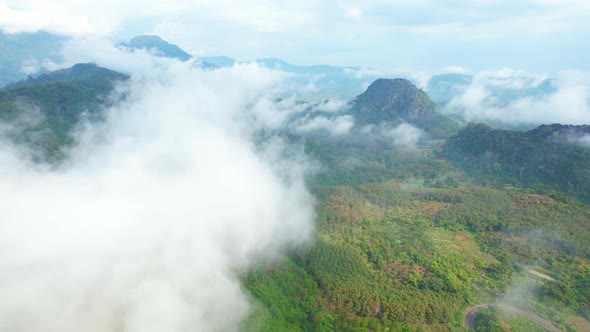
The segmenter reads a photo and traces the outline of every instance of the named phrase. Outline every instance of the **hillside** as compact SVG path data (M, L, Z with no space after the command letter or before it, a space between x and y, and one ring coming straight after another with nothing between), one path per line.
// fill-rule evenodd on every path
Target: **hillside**
M459 127L458 123L451 119L437 112L435 105L425 92L419 89L409 81L404 79L378 79L369 86L366 91L351 101L351 111L359 125L370 124L379 124L385 122L397 124L405 122L412 124L424 130L429 132L434 136L443 136L455 132Z
M251 319L268 331L460 331L463 309L474 304L502 301L513 305L530 307L532 311L565 329L574 327L565 322L564 316L577 312L590 320L588 284L590 276L590 247L585 239L590 235L590 211L587 205L563 202L530 190L511 187L492 188L476 184L461 168L430 154L437 144L420 147L424 154L406 153L376 140L351 137L341 140L307 139L306 153L322 161L325 169L309 181L318 202L318 234L312 247L293 251L281 263L251 272L244 277L244 283L261 305ZM528 331L526 321L504 320L505 328ZM536 270L551 276L550 281L538 281Z
M99 87L103 90L111 86L110 82L118 80L125 79L126 76L111 70L103 68L91 63L85 63L83 64L76 64L71 67L46 73L34 78L29 78L9 85L2 90L5 91L14 91L18 88L24 88L44 85L57 82L68 83L75 83L89 87Z
M316 236L309 245L291 249L277 261L239 273L243 288L251 295L252 311L241 327L244 331L365 331L458 331L462 329L463 311L470 306L497 301L524 306L565 330L575 328L565 318L576 315L578 320L590 319L590 242L590 208L583 201L588 190L588 150L584 147L590 126L548 125L526 132L496 130L484 125L471 124L443 144L442 140L422 140L415 150L402 148L382 138L357 132L341 136L290 133L282 138L304 146L304 153L322 166L305 180L317 201ZM108 96L117 82L126 80L128 76L91 64L79 65L23 81L0 90L0 121L12 128L8 133L10 138L31 148L36 160L56 162L67 156L67 150L73 143L72 132L82 119L101 119L102 110L113 103ZM453 121L441 116L425 94L407 80L377 80L354 101L353 112L361 124L411 123L432 133L443 128L440 121ZM501 323L513 330L527 330L526 322L505 318Z
M481 175L487 181L501 185L506 184L525 186L538 189L555 190L572 195L586 202L590 201L590 150L583 140L590 135L590 126L546 125L540 126L527 132L504 130L496 130L486 125L480 124L470 124L455 136L450 138L442 150L441 155L453 160L472 173Z
M33 149L33 157L37 159L44 159L55 160L63 157L63 147L72 144L71 131L83 117L91 119L100 118L102 109L109 106L111 101L107 98L118 81L126 80L128 76L108 69L99 67L93 64L78 64L70 68L60 70L42 75L37 78L31 78L0 89L0 119L18 130L8 130L7 135L14 141L26 144Z

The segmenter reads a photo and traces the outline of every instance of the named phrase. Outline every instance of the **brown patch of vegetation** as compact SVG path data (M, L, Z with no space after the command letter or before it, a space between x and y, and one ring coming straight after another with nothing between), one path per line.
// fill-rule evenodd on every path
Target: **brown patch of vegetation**
M590 322L580 317L574 316L570 317L569 316L566 320L568 323L573 324L577 327L579 332L590 332Z
M522 209L535 208L537 209L541 207L546 208L560 203L552 198L548 196L536 194L521 194L516 198L518 199L513 205L513 209Z
M399 282L403 282L412 272L416 274L422 274L427 271L427 268L423 266L411 262L409 263L399 260L397 261L391 262L386 265L384 270Z
M427 202L424 202L421 207L421 211L427 216L433 218L437 215L439 211L445 209L451 205L450 203L431 201Z

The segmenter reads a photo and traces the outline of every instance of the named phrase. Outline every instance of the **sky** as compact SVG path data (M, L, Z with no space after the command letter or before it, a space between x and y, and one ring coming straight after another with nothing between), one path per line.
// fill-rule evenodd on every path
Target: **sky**
M367 0L363 1L259 0L242 1L218 0L123 1L115 0L0 0L0 28L8 32L45 30L66 35L107 37L115 41L123 41L140 34L156 34L195 55L226 55L241 60L269 57L277 57L299 65L323 64L367 66L382 69L400 69L438 71L448 67L458 66L475 71L505 68L521 69L532 72L555 73L565 69L589 70L590 48L590 0Z

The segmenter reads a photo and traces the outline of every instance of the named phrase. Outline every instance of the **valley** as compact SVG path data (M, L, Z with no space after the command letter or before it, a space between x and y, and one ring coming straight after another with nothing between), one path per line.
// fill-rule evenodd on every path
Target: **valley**
M239 106L258 116L259 108L286 111L280 126L257 126L248 121L244 135L251 141L243 150L262 154L277 138L313 161L314 169L304 173L302 181L314 199L314 231L310 240L291 244L272 260L231 266L251 306L239 329L246 331L468 331L528 331L535 328L525 319L504 314L508 311L537 322L551 331L583 331L590 320L590 149L584 143L590 132L589 125L546 124L525 130L498 129L487 124L471 122L446 113L428 94L407 79L376 79L362 93L332 110L326 101L291 99L288 95L274 94L260 105L248 100ZM87 62L14 82L0 89L0 116L3 141L26 150L24 159L53 171L66 169L80 140L83 125L99 127L118 106L134 102L133 90L124 89L135 77ZM157 56L189 61L190 55L179 48L151 35L118 46L133 52L165 46ZM204 58L197 66L183 64L198 77L237 66L225 58ZM330 70L333 77L345 74L337 67L288 67L287 63L266 59L267 63L294 71ZM159 170L158 157L149 160L150 172ZM446 103L444 87L438 87L439 97ZM227 168L238 174L241 164ZM199 101L194 101L193 110L200 111ZM470 79L460 76L455 78L469 83ZM223 244L223 253L233 247ZM176 152L167 151L172 161ZM336 123L346 124L334 131ZM224 134L236 128L219 130ZM215 149L215 143L203 150ZM165 132L175 136L167 126ZM178 165L179 173L187 171Z

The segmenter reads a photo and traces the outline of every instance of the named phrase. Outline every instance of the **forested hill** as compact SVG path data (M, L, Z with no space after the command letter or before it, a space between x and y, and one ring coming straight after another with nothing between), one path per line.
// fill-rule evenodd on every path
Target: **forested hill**
M74 83L93 88L98 88L102 90L112 88L112 81L123 80L128 76L109 69L103 68L91 63L80 63L71 67L46 73L35 78L31 77L25 80L9 85L0 91L6 91L13 90L17 88L38 86L56 82L69 83Z
M530 132L502 131L483 125L471 124L447 141L440 153L447 158L440 158L432 151L440 148L442 140L420 140L414 149L396 145L391 139L359 131L346 135L337 135L297 132L279 133L286 140L304 144L305 153L320 166L306 180L317 201L316 238L302 248L292 248L273 263L256 267L239 275L244 290L250 294L251 313L239 329L245 331L342 331L346 332L409 331L462 331L464 309L482 303L490 303L511 291L513 285L524 280L533 287L517 293L536 314L557 324L563 330L572 325L564 320L574 312L590 320L590 243L590 206L553 199L537 188L553 188L586 198L590 192L590 150L583 147L590 139L590 126L542 126ZM111 91L128 76L91 64L80 64L73 67L26 80L0 90L0 134L30 149L33 159L60 164L75 141L75 129L80 120L101 118L104 110L117 101ZM432 133L458 127L457 123L439 114L424 92L405 80L378 80L353 102L353 111L360 126L411 123ZM297 101L293 110L300 110L301 117L318 115L329 119L334 113L326 104ZM519 321L509 321L513 331L534 331ZM259 132L254 139L267 140L267 132ZM551 281L537 281L539 273L548 275ZM522 188L508 187L506 183L522 184ZM484 179L484 186L471 179ZM502 184L494 189L485 184Z
M455 136L450 138L442 149L442 155L460 164L469 171L482 176L485 180L499 184L509 184L522 185L537 189L553 189L572 195L586 202L590 201L590 126L586 125L579 126L552 124L554 125L543 125L527 132L494 129L486 125L473 123L468 125Z
M359 124L379 124L385 122L400 123L404 122L412 124L420 128L430 132L436 136L442 136L456 132L460 126L455 121L437 112L435 103L431 100L425 92L419 89L409 81L405 79L378 79L371 84L364 93L356 97L351 103L351 111L356 120Z
M73 67L45 74L37 78L31 78L6 87L0 90L0 120L22 130L4 132L15 142L26 144L34 150L34 158L54 160L63 157L63 148L72 143L71 130L82 117L96 118L101 116L101 110L109 106L110 101L109 96L116 83L128 79L126 75L91 64L78 64Z

